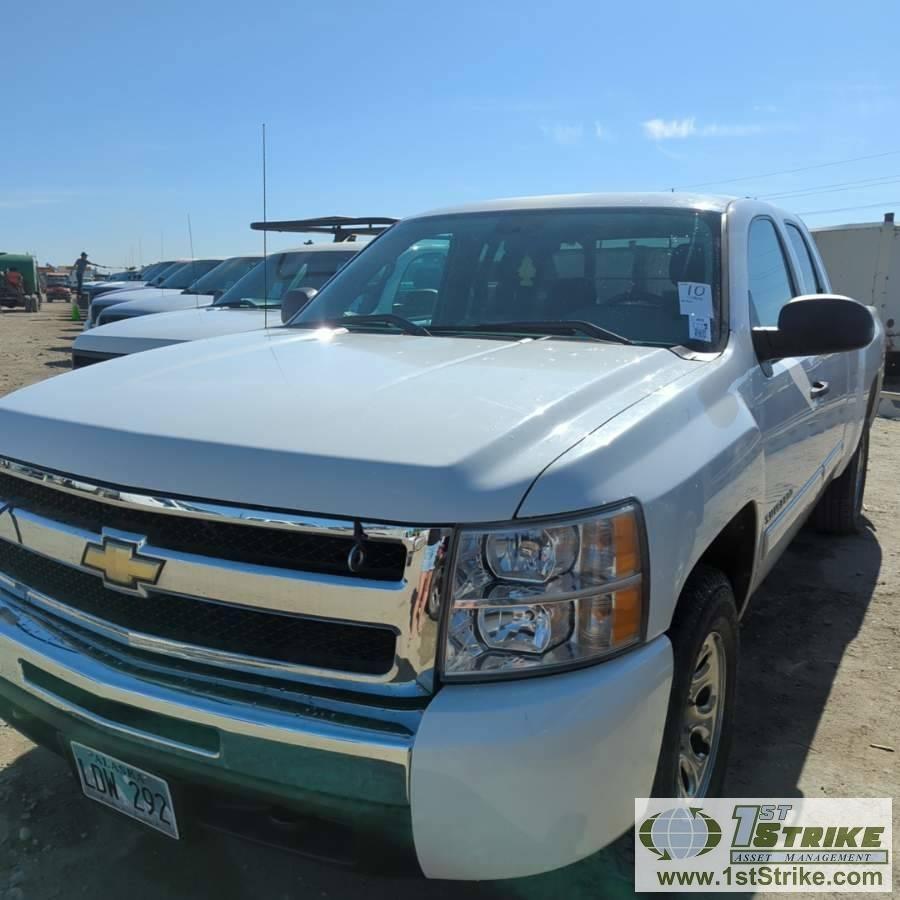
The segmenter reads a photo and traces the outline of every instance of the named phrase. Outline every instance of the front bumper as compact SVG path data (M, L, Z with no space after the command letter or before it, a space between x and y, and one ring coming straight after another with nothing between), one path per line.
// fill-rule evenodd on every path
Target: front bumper
M177 794L251 797L256 804L290 810L412 848L424 875L437 878L490 879L526 876L562 866L594 853L632 825L633 798L649 794L655 770L671 683L672 653L665 637L608 663L562 675L485 685L446 686L410 721L409 714L390 727L382 720L323 713L311 695L305 707L226 694L202 693L150 675L142 678L115 661L90 655L0 588L0 712L29 736L64 753L73 739L171 779Z

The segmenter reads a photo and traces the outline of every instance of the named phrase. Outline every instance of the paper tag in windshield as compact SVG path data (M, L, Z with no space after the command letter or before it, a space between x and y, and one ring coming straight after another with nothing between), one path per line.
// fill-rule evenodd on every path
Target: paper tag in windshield
M713 318L714 314L713 310L711 286L709 284L693 282L678 282L678 290L680 311L682 315L697 316L708 319Z
M689 339L706 342L711 342L711 322L709 318L691 315L688 320L689 324Z

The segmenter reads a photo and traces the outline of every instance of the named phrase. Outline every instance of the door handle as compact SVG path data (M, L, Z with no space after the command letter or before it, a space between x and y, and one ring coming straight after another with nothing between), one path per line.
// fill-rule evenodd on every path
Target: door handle
M811 384L810 395L811 399L820 399L828 394L830 387L828 382L822 381L818 381Z

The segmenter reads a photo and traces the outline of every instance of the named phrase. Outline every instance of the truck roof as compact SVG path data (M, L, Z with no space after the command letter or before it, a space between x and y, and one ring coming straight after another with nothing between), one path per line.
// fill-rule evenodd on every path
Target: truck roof
M670 208L695 208L722 212L738 198L730 196L672 192L643 192L639 193L595 193L552 195L506 198L439 209L415 215L409 218L417 218L460 213L491 212L545 209L599 207L625 207L638 206Z
M318 242L277 250L270 250L268 254L270 256L289 252L293 253L300 252L352 252L356 249L360 249L368 243L369 239L363 240L355 240L336 243L330 242Z

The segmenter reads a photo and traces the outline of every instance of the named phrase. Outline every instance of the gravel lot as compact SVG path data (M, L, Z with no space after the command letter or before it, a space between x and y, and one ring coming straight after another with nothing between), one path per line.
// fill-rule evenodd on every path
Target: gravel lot
M739 727L727 788L738 796L882 796L898 798L900 780L900 421L878 420L873 433L866 510L870 527L859 537L834 540L803 532L757 594L743 623ZM628 842L568 869L529 880L471 886L373 877L321 865L284 853L212 835L193 845L176 844L83 799L63 760L33 745L0 721L0 897L46 900L82 896L97 898L241 898L346 897L437 898L441 897L528 898L565 896L570 899L632 895ZM81 326L68 321L68 308L56 305L34 315L0 312L0 395L68 369L70 346ZM894 858L894 879L900 886L900 871Z

